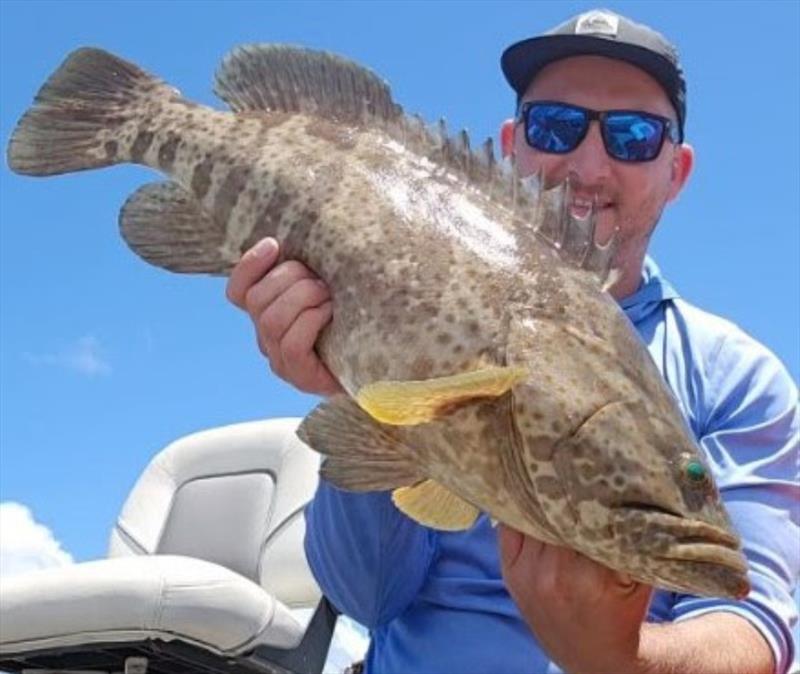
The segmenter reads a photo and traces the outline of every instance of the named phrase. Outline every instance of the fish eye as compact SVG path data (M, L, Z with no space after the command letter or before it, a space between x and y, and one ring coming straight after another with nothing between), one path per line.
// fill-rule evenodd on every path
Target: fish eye
M687 482L690 489L705 493L706 492L714 491L713 481L708 468L700 461L692 456L684 455L681 462L681 477Z
M688 462L685 467L685 473L690 482L699 484L705 482L708 477L708 472L704 465L698 461L694 460Z
M698 457L694 453L684 452L679 459L676 476L680 483L680 487L683 497L685 506L694 512L700 510L709 504L718 503L720 496L710 468Z

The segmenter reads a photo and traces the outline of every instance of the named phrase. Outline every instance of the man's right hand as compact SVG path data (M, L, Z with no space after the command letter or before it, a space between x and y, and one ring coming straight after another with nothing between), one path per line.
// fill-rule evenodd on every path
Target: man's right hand
M278 245L274 238L264 238L244 254L231 273L227 286L227 297L235 305L248 313L255 326L259 348L268 359L273 372L280 377L302 391L325 396L340 392L342 388L316 354L314 345L320 332L332 318L332 304L327 286L299 261L287 261L277 265Z

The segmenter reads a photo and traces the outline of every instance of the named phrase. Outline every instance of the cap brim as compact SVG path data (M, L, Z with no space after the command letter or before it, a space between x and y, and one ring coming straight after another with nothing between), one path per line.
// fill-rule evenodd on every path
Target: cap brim
M501 59L502 70L508 82L517 93L519 97L523 96L535 76L543 67L551 62L578 55L597 55L625 61L640 68L651 75L668 91L675 91L680 84L679 75L674 65L667 59L647 49L634 45L596 36L576 35L547 35L527 39L512 45L503 52Z

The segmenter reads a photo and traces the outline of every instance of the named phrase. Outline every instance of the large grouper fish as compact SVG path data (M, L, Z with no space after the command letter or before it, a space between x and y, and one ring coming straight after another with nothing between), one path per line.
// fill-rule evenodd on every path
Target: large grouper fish
M357 64L330 54L280 45L239 46L221 63L214 90L233 110L221 112L184 99L177 90L131 64L97 48L75 50L43 86L11 137L7 161L14 172L41 176L134 162L165 173L170 180L144 185L127 200L120 213L121 232L128 245L147 262L177 272L225 275L253 243L268 235L279 240L282 259L298 259L322 278L331 290L334 317L317 342L319 355L347 392L323 402L300 424L299 437L325 456L320 473L336 486L351 491L391 490L395 505L415 521L443 530L469 529L481 512L547 543L567 546L639 581L693 594L742 598L748 593L747 566L709 470L673 398L628 320L607 291L614 245L595 243L593 214L582 218L571 212L569 184L545 185L543 178L524 180L495 162L490 141L472 151L465 133L452 135L403 112L382 80Z

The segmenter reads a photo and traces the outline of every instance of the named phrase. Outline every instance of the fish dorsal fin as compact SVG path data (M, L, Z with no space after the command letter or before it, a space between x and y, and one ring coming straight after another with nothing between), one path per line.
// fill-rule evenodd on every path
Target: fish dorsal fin
M448 169L477 183L498 182L502 188L499 192L510 193L509 178L497 169L491 140L473 151L465 129L450 137L443 119L435 125L428 125L417 115L405 114L401 106L394 102L388 84L373 72L354 62L337 55L295 46L275 44L256 44L236 47L223 60L215 76L214 91L236 112L300 112L346 123L380 126L388 135L413 151ZM491 193L497 197L498 190L491 189Z
M611 269L616 248L616 232L603 244L595 241L596 207L595 203L585 218L579 218L573 215L570 208L571 186L568 180L547 189L542 189L546 182L543 174L524 176L520 174L514 157L498 162L495 157L492 139L488 139L473 151L468 134L465 129L453 136L448 135L445 121L441 119L435 127L425 126L418 117L402 116L403 132L398 135L395 131L396 125L389 125L386 130L400 140L408 147L465 179L480 189L482 193L511 212L517 227L528 228L558 253L562 260L571 267L583 270L595 277L605 291L618 279L617 271Z
M522 202L518 209L531 215L532 230L538 238L552 248L566 264L576 269L582 270L595 277L604 290L608 290L618 279L618 271L612 267L617 244L617 230L602 244L595 239L596 219L596 203L592 204L585 217L576 217L571 210L572 187L569 179L547 189L541 189L546 183L543 173L538 173L519 181Z
M388 84L373 72L352 61L337 55L295 46L275 44L256 44L237 47L224 58L215 78L215 92L236 112L265 112L304 113L347 124L376 126L409 149L480 188L482 193L512 212L518 224L531 223L538 236L555 248L566 263L598 276L605 289L614 283L615 277L610 270L615 247L615 237L601 246L594 241L594 208L586 219L574 218L569 209L569 183L544 191L538 187L545 183L540 176L520 178L513 161L496 162L491 138L473 150L466 129L449 136L444 119L430 127L420 117L405 114L401 106L393 101Z
M388 85L371 71L358 64L337 55L288 45L257 44L237 47L226 56L216 74L214 90L236 112L261 111L284 112L299 112L331 118L338 121L356 123L384 122L397 119L402 115L402 108L393 101Z
M482 187L490 186L485 193L496 198L502 194L511 194L511 178L496 161L492 139L488 138L476 148L472 148L468 131L464 128L453 135L449 134L445 120L441 119L434 125L428 125L417 115L403 115L396 124L389 125L386 130L390 135L411 150L427 158L443 168L463 177L469 182Z
M612 268L617 245L617 230L602 244L595 239L595 229L597 222L597 206L594 202L584 217L577 217L571 212L572 186L569 178L547 189L544 173L540 172L523 178L516 177L512 163L511 197L518 226L526 227L541 241L558 254L562 261L572 268L582 270L595 279L603 290L608 290L619 278L618 270Z

